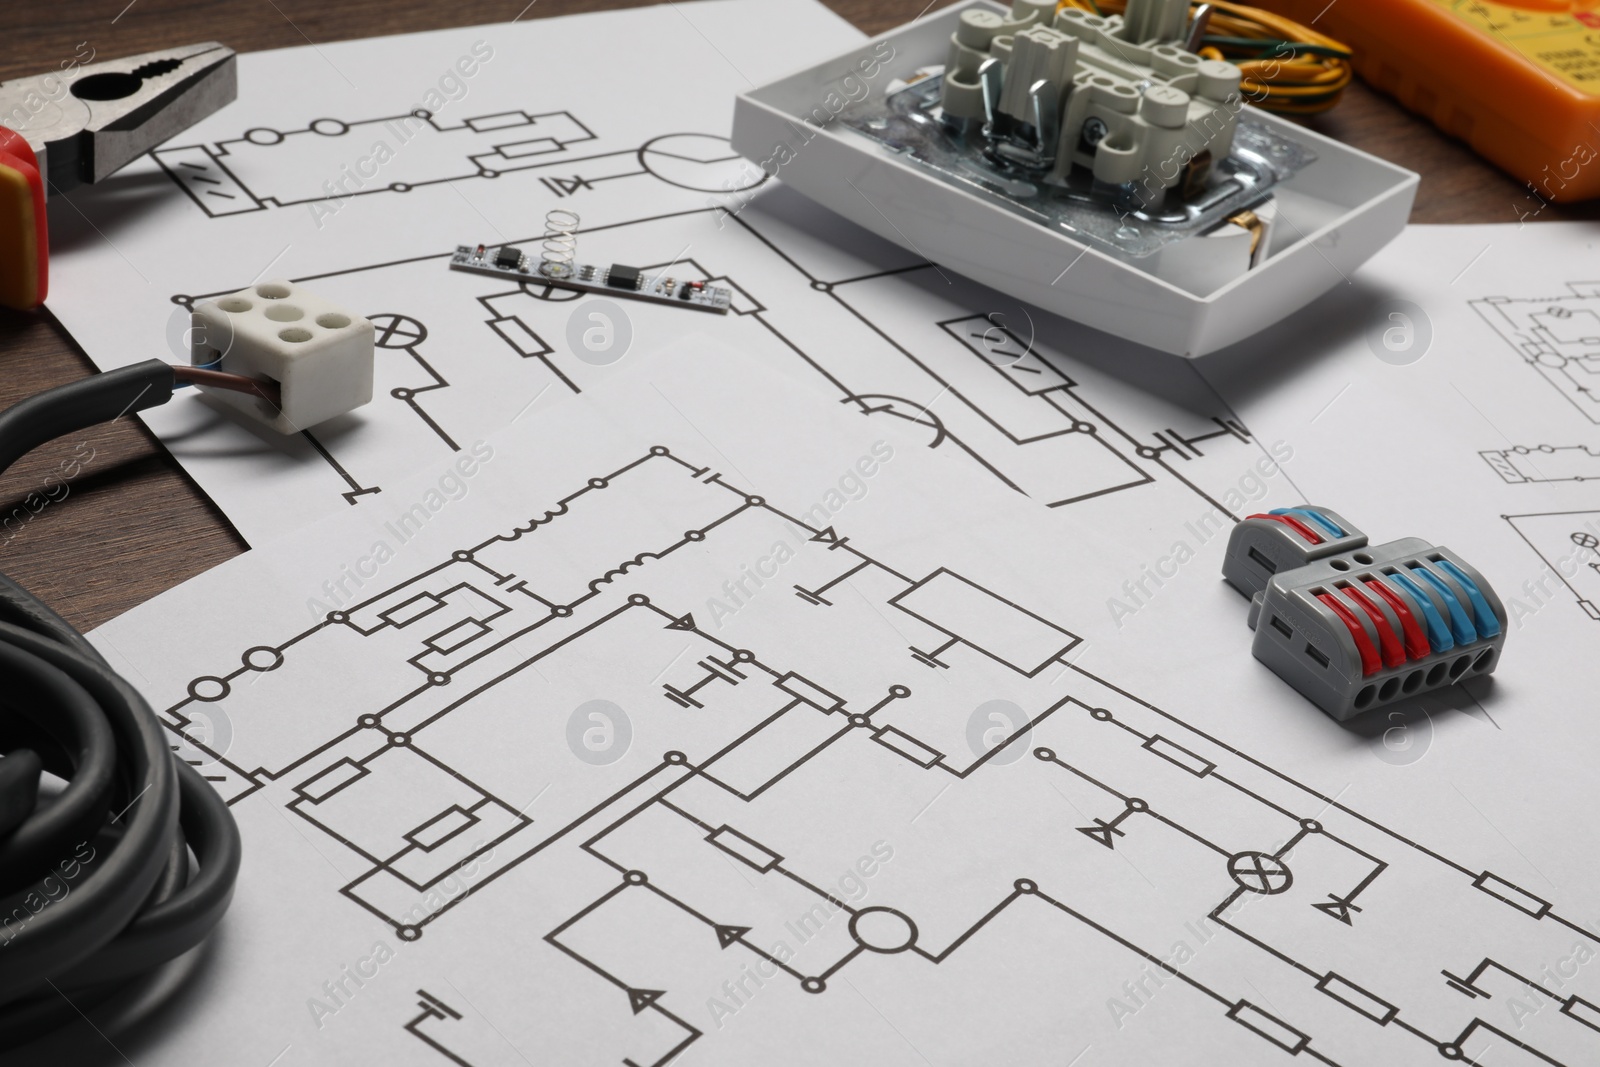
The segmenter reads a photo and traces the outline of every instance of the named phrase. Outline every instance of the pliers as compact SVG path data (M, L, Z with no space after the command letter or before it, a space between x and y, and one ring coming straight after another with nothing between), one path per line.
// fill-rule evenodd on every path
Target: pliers
M0 306L24 309L38 306L47 294L48 235L45 196L102 180L147 151L235 99L238 90L235 51L215 42L207 42L0 82Z

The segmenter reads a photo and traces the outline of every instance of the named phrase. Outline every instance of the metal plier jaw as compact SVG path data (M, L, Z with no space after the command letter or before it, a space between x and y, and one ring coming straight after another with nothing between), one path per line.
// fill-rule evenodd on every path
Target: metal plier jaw
M69 190L81 184L100 181L159 144L233 101L238 93L235 51L216 42L206 42L0 82L0 124L21 133L34 151L49 193Z

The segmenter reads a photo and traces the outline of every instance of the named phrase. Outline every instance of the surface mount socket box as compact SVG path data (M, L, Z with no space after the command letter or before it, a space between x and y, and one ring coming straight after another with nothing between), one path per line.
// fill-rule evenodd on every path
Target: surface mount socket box
M1412 537L1370 547L1366 535L1331 510L1307 505L1250 516L1233 528L1223 566L1224 579L1252 600L1248 623L1255 631L1252 654L1337 721L1494 670L1505 639L1507 614L1484 576L1451 551Z
M1142 345L1192 358L1247 338L1335 286L1404 228L1416 189L1417 175L1240 102L1236 69L1196 56L1167 39L1189 15L1187 5L1171 0L1130 2L1129 19L1101 18L1041 0L1018 0L1010 9L985 0L968 0L879 36L840 56L744 93L736 100L732 144L755 167L877 235L1015 298ZM1242 268L1217 285L1207 257L1241 254L1234 217L1253 210L1271 230L1270 249L1246 241ZM988 140L987 152L970 152L979 138Z
M191 360L194 365L278 383L282 407L276 408L260 397L200 385L205 394L284 434L297 433L371 401L374 371L374 328L368 319L351 313L287 280L262 282L247 289L196 305L192 313Z
M1570 202L1600 196L1600 4L1587 0L1365 0L1330 4L1325 0L1253 0L1266 8L1302 21L1315 18L1318 29L1349 44L1355 50L1354 65L1363 78L1529 185L1527 199L1508 203L1505 222L1538 214L1543 200Z

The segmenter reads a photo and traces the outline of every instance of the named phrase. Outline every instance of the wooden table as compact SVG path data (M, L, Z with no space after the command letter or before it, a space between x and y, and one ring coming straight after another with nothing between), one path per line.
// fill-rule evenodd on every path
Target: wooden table
M244 550L248 545L139 422L129 418L37 450L0 478L0 569L28 586L79 627L87 629ZM639 5L650 0L348 0L250 0L76 0L68 5L10 2L0 12L0 80L50 70L88 43L102 59L213 38L244 51ZM1422 180L1413 222L1511 222L1540 206L1520 183L1478 159L1470 150L1357 83L1336 111L1313 122L1317 130L1420 172ZM0 408L50 386L92 373L90 362L49 314L0 313ZM829 7L867 33L881 32L918 15L927 0L825 0ZM63 497L55 476L62 460L87 441L93 456ZM1537 219L1596 218L1594 208L1566 209L1548 205ZM56 499L38 507L47 485ZM143 355L167 356L159 344Z

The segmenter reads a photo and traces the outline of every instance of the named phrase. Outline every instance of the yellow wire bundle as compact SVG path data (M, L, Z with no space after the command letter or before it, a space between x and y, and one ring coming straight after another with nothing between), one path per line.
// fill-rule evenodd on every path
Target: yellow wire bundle
M1212 13L1198 55L1233 62L1241 69L1241 91L1245 99L1266 110L1284 114L1305 115L1321 113L1336 105L1353 76L1350 48L1340 42L1292 20L1261 9L1223 0L1211 0ZM1127 0L1061 0L1057 8L1074 7L1100 16L1123 13Z

